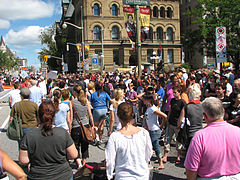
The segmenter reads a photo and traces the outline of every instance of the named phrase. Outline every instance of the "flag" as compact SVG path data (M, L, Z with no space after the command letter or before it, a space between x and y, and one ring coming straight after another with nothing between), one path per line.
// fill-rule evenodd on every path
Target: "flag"
M123 11L125 26L127 33L129 37L130 41L135 42L136 42L136 26L134 12L134 8L130 7L123 7Z
M159 46L160 54L159 53L160 59L161 61L162 59L162 47L160 42Z
M140 18L141 34L141 42L145 41L149 33L150 17L150 9L149 7L147 8L140 8Z

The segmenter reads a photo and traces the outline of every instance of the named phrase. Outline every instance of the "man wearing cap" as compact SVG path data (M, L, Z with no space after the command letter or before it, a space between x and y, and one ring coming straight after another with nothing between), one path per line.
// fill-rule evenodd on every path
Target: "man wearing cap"
M22 88L20 91L20 96L21 94L22 101L15 103L11 110L9 124L13 119L14 115L17 113L19 113L22 120L23 135L32 128L36 128L37 126L37 122L38 106L36 103L29 101L30 91L28 88Z
M228 123L223 119L224 113L224 109L221 101L214 97L209 97L204 100L202 104L203 110L203 115L207 125L204 129L198 131L194 136L189 147L184 165L185 165L187 178L189 180L196 180L220 179L224 180L231 179L240 179L240 131L239 127L234 126Z

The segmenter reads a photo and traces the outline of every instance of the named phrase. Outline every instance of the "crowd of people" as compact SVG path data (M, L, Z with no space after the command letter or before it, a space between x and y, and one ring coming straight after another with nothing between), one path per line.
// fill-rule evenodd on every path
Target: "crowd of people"
M96 143L100 142L103 134L105 121L109 120L110 124L108 132L109 140L105 151L106 159L106 172L109 180L115 175L115 179L148 179L149 175L148 163L153 155L153 150L157 160L158 166L153 169L158 170L165 168L164 163L168 162L168 154L171 149L170 145L173 139L177 146L176 165L183 161L181 151L187 150L185 165L187 178L192 179L200 178L207 179L229 176L239 179L240 173L240 79L229 67L223 71L201 69L188 72L183 68L179 68L175 72L163 73L152 71L139 77L136 72L121 73L117 72L100 74L101 73L59 74L55 80L41 75L31 75L26 78L10 78L14 88L9 94L9 104L11 111L9 123L13 120L15 114L20 112L22 121L23 137L19 142L19 162L24 166L29 166L28 179L73 179L72 172L68 160L74 159L79 169L85 165L89 156L89 142L86 142L82 136L80 125L76 115L77 113L84 126L93 128L96 133ZM180 132L185 132L185 141L180 141ZM163 137L164 151L160 151L160 141ZM207 122L207 126L203 129L203 122ZM19 174L24 173L18 169ZM21 176L13 174L16 178Z

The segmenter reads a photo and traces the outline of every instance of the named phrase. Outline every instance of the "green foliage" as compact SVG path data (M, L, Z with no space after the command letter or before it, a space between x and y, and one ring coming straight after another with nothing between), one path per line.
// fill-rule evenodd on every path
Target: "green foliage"
M182 64L181 63L180 67L185 68L187 71L188 73L191 68L191 66L189 62L187 62Z
M39 37L41 41L41 44L44 45L44 46L39 53L38 59L39 58L42 63L43 61L43 57L46 55L54 56L59 57L61 57L61 53L56 45L55 39L53 38L55 35L55 29L53 24L51 27L47 28L44 29L41 33ZM57 69L60 64L55 58L48 58L48 62L47 63L50 69Z
M3 71L3 69L8 69L8 70L12 68L17 65L17 62L15 57L12 53L0 51L0 67Z
M235 67L239 67L240 59L240 28L238 24L240 19L240 0L198 0L198 4L195 9L184 14L190 16L194 19L194 23L199 24L199 33L195 33L189 32L185 36L189 37L189 41L192 41L192 43L197 44L201 43L207 50L208 55L215 57L216 51L215 45L216 39L215 41L216 35L215 36L216 27L222 26L226 27L227 37L227 60L235 64ZM191 47L191 43L189 46Z

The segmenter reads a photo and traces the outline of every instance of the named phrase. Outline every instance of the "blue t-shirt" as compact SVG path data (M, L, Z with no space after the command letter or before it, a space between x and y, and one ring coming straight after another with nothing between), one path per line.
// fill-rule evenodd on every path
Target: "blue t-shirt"
M162 100L165 94L165 92L163 88L160 88L157 93L160 97L159 100L160 102Z
M56 127L60 127L66 129L68 131L69 129L67 121L67 112L68 112L70 108L68 107L70 106L64 103L60 103L59 106L59 111L56 113L55 118L54 124Z
M111 98L110 97L106 92L101 92L98 97L98 93L96 92L95 92L91 94L90 102L93 104L93 108L96 109L106 109L107 107L107 102L110 101Z

